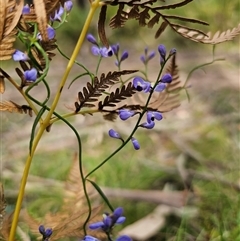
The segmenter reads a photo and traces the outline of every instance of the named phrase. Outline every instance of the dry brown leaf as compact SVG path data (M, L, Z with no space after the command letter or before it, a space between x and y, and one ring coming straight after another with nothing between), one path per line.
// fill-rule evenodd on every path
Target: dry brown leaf
M4 76L1 76L0 74L0 92L2 95L5 91L5 83Z

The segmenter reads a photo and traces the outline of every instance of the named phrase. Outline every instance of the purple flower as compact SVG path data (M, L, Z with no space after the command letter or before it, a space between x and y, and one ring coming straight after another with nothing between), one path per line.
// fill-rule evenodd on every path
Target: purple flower
M158 92L162 92L166 87L166 84L164 83L158 83L156 87L155 86L154 91Z
M171 74L165 74L161 79L160 81L163 83L171 83L172 82L172 78Z
M35 82L37 78L37 70L34 68L32 68L32 69L24 71L24 77L26 81L31 82Z
M124 51L122 54L121 59L120 57L120 62L121 62L128 58L128 56L129 56L127 51Z
M112 45L112 49L114 54L117 56L118 56L120 45L118 44L114 44L116 45Z
M82 241L100 241L98 239L92 236L88 235L86 235Z
M110 215L107 213L103 215L103 220L99 222L94 223L89 225L89 228L93 230L98 229L102 229L104 232L109 233L115 224L122 224L126 219L123 215L122 217L123 212L123 208L119 207L115 209L112 215Z
M97 46L98 46L98 44L95 38L92 34L87 34L87 40L91 43Z
M132 240L129 236L125 235L121 235L123 236L119 236L116 240L117 241L132 241Z
M40 235L41 233L43 237L44 238L42 239L47 241L50 237L52 234L52 229L50 228L44 229L46 228L42 225L40 225L39 228Z
M108 133L110 137L118 139L122 139L119 133L112 129L110 129Z
M64 8L68 14L70 12L73 6L73 2L70 0L66 1L64 4Z
M50 40L55 38L55 32L54 28L53 28L50 26L48 26L47 29L48 39ZM38 38L41 42L42 41L42 37L40 33L37 34L37 40Z
M164 45L160 44L158 47L158 51L162 59L165 61L166 53L166 49Z
M13 55L14 56L12 56L14 61L25 61L29 60L29 59L28 55L18 50L16 50Z
M147 122L149 123L154 122L155 119L159 121L162 120L163 117L161 113L157 111L148 111L147 114Z
M91 51L93 55L97 56L108 57L112 56L112 52L113 52L111 48L107 49L106 47L99 47L94 45L93 47L92 45Z
M142 127L148 129L153 129L155 125L155 122L153 121L148 122L147 120L147 122L140 124L139 127Z
M126 120L131 117L135 115L137 113L135 111L131 111L127 109L120 109L118 112L119 116L121 120Z
M58 10L55 10L55 14L54 17L51 17L50 15L50 20L53 21L60 21L61 22L62 21L61 16L62 16L64 12L64 9L61 5Z
M31 13L30 12L30 8L28 4L27 4L23 7L22 12L23 15Z
M135 77L133 80L133 85L137 91L142 91L146 93L150 91L151 89L151 85L150 83L145 81L141 78L139 77Z
M131 139L133 146L135 150L139 150L140 149L140 145L138 141L137 142L137 138L136 140L133 136Z

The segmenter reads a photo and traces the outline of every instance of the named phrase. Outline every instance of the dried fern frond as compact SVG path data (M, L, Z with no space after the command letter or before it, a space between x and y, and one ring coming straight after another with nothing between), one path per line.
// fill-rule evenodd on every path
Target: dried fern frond
M14 0L4 0L6 1L1 1L0 8L0 60L6 60L11 58L15 50L13 46L14 41L15 42L17 31L15 28L19 20L21 15L24 2L23 0L18 1L18 2Z
M32 108L26 105L21 105L21 106L12 101L0 101L0 111L6 111L12 113L19 113L23 114L23 113L27 114L32 117Z
M210 33L212 32L207 33L207 36L204 34L195 30L183 28L182 27L178 28L176 28L176 31L186 38L190 39L194 41L199 42L206 44L217 44L232 40L236 37L240 35L240 24L239 22L238 26L232 29L228 29L227 31L222 32L218 31L214 34Z
M179 24L171 21L179 21L187 23L185 24L191 23L195 24L208 25L206 22L196 19L180 16L172 15L168 15L161 12L164 10L168 10L182 7L188 4L194 0L185 0L178 3L161 6L158 0L133 0L127 1L115 0L113 1L107 1L104 3L114 6L118 6L117 13L111 18L109 23L110 27L114 28L118 28L123 26L130 19L134 19L138 21L139 26L146 26L150 28L159 23L160 18L163 20L155 35L155 38L158 38L164 31L168 25L176 32L182 34L176 30L181 26ZM197 32L207 36L203 31L195 29ZM124 11L124 6L128 6L128 11ZM187 30L190 27L184 26ZM181 36L186 37L184 34Z
M110 72L106 75L103 73L100 78L100 81L97 76L94 79L94 83L92 84L88 82L86 87L84 87L82 91L78 93L78 99L80 103L76 102L75 103L76 110L75 111L76 113L79 112L82 107L92 107L96 106L96 103L99 97L103 94L105 90L116 83L120 81L119 77L123 75L125 75L137 72L137 70L125 70L121 71L118 71Z
M51 241L59 240L60 238L75 237L80 238L80 239L84 237L83 225L88 215L88 210L81 180L79 169L79 162L76 154L74 159L66 181L63 196L64 200L63 204L61 208L58 212L54 213L46 213L41 222L32 217L26 210L22 213L22 217L29 227L32 233L36 235L40 236L38 229L40 225L44 225L47 228L52 228L53 232L51 237ZM100 212L102 213L100 206L92 208L91 222L101 219ZM89 196L92 199L96 197L96 193L92 186L89 184L87 188ZM103 233L90 232L90 234L100 238L106 237Z
M0 92L2 95L5 91L5 83L4 76L0 75Z

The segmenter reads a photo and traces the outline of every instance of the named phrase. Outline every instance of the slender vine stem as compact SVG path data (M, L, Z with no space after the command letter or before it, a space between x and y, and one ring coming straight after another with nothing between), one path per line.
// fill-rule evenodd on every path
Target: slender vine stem
M77 43L69 61L64 73L56 94L52 105L47 115L41 124L33 141L31 150L28 155L25 166L22 179L20 185L19 194L17 200L16 207L14 212L12 224L9 237L9 241L15 241L15 235L19 217L20 212L25 191L25 188L31 164L35 151L42 136L45 130L49 124L50 119L57 105L61 95L62 90L66 82L68 76L72 68L76 58L81 48L87 32L93 17L96 10L99 6L99 0L97 0L91 4L91 7L80 35ZM81 171L81 160L79 160L80 164L80 173ZM27 92L31 90L30 87Z

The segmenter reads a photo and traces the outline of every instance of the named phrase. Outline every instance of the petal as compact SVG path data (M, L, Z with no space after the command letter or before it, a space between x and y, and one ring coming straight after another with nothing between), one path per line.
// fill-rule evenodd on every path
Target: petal
M164 45L160 44L158 47L158 52L159 52L161 57L165 60L166 54L166 47Z
M92 34L88 34L87 36L87 40L91 43L97 46L98 46L98 44L95 38Z
M28 55L18 50L16 50L13 55L14 56L12 56L14 61L25 61L29 59L29 57L27 56Z
M116 45L112 45L111 47L113 51L114 54L117 55L118 55L119 49L119 44L114 44Z
M110 129L108 133L110 137L118 139L121 139L121 137L119 133L112 129Z
M174 55L176 54L177 50L174 48L172 48L169 53L169 56Z
M148 60L152 60L150 59L154 58L155 54L155 51L153 51L149 54L148 59Z
M135 77L133 80L133 86L134 86L136 90L140 91L144 91L145 93L150 91L151 89L151 85L150 83L145 81L140 77Z
M137 142L137 138L136 140L133 136L131 140L133 145L133 146L135 150L139 150L140 149L140 145L138 141Z
M42 225L40 225L39 228L39 233L43 235L45 235L45 227Z
M126 218L127 217L122 216L120 217L116 220L116 224L121 224L125 222ZM140 144L139 147L138 149L140 149Z
M113 215L117 217L117 218L121 216L122 216L123 212L123 208L121 207L119 207L115 209L113 213Z
M125 235L121 235L123 236L119 236L116 240L117 241L132 241L132 240L129 236Z
M119 110L119 116L121 120L126 120L136 114L136 112L135 111L131 111L127 109L123 109Z
M142 56L141 54L140 59L143 63L144 64L146 64L147 60L146 62L146 58L143 54Z
M101 47L100 49L99 47L99 52L102 57L109 57L108 53L109 54L108 52L110 51L105 47Z
M168 73L166 74L162 77L160 81L163 83L171 83L172 82L172 78L171 74Z
M45 235L43 235L47 238L51 236L52 234L52 230L53 229L49 228L45 230Z
M30 8L28 4L27 4L23 7L22 12L23 15L31 13L30 12Z
M158 92L162 92L166 87L165 83L160 83L155 87L154 91Z
M24 73L25 80L28 81L32 82L36 81L37 77L37 70L35 68L31 68L33 69L28 70L27 69Z
M163 117L161 113L156 111L155 113L154 111L154 118L159 121L162 120Z
M99 47L98 47L94 45L94 46L91 47L91 51L93 55L97 56L100 55L100 51Z
M104 223L102 221L100 222L93 223L89 225L89 228L93 230L98 229L104 227Z
M120 57L120 62L121 62L128 58L128 56L129 56L127 51L124 51L122 54L121 59Z
M151 129L154 128L155 124L155 122L153 121L149 122L146 122L139 125L139 126L147 129Z
M69 0L64 3L64 7L67 13L70 12L73 6L73 2Z
M83 241L98 241L98 239L92 236L88 235L86 235Z

